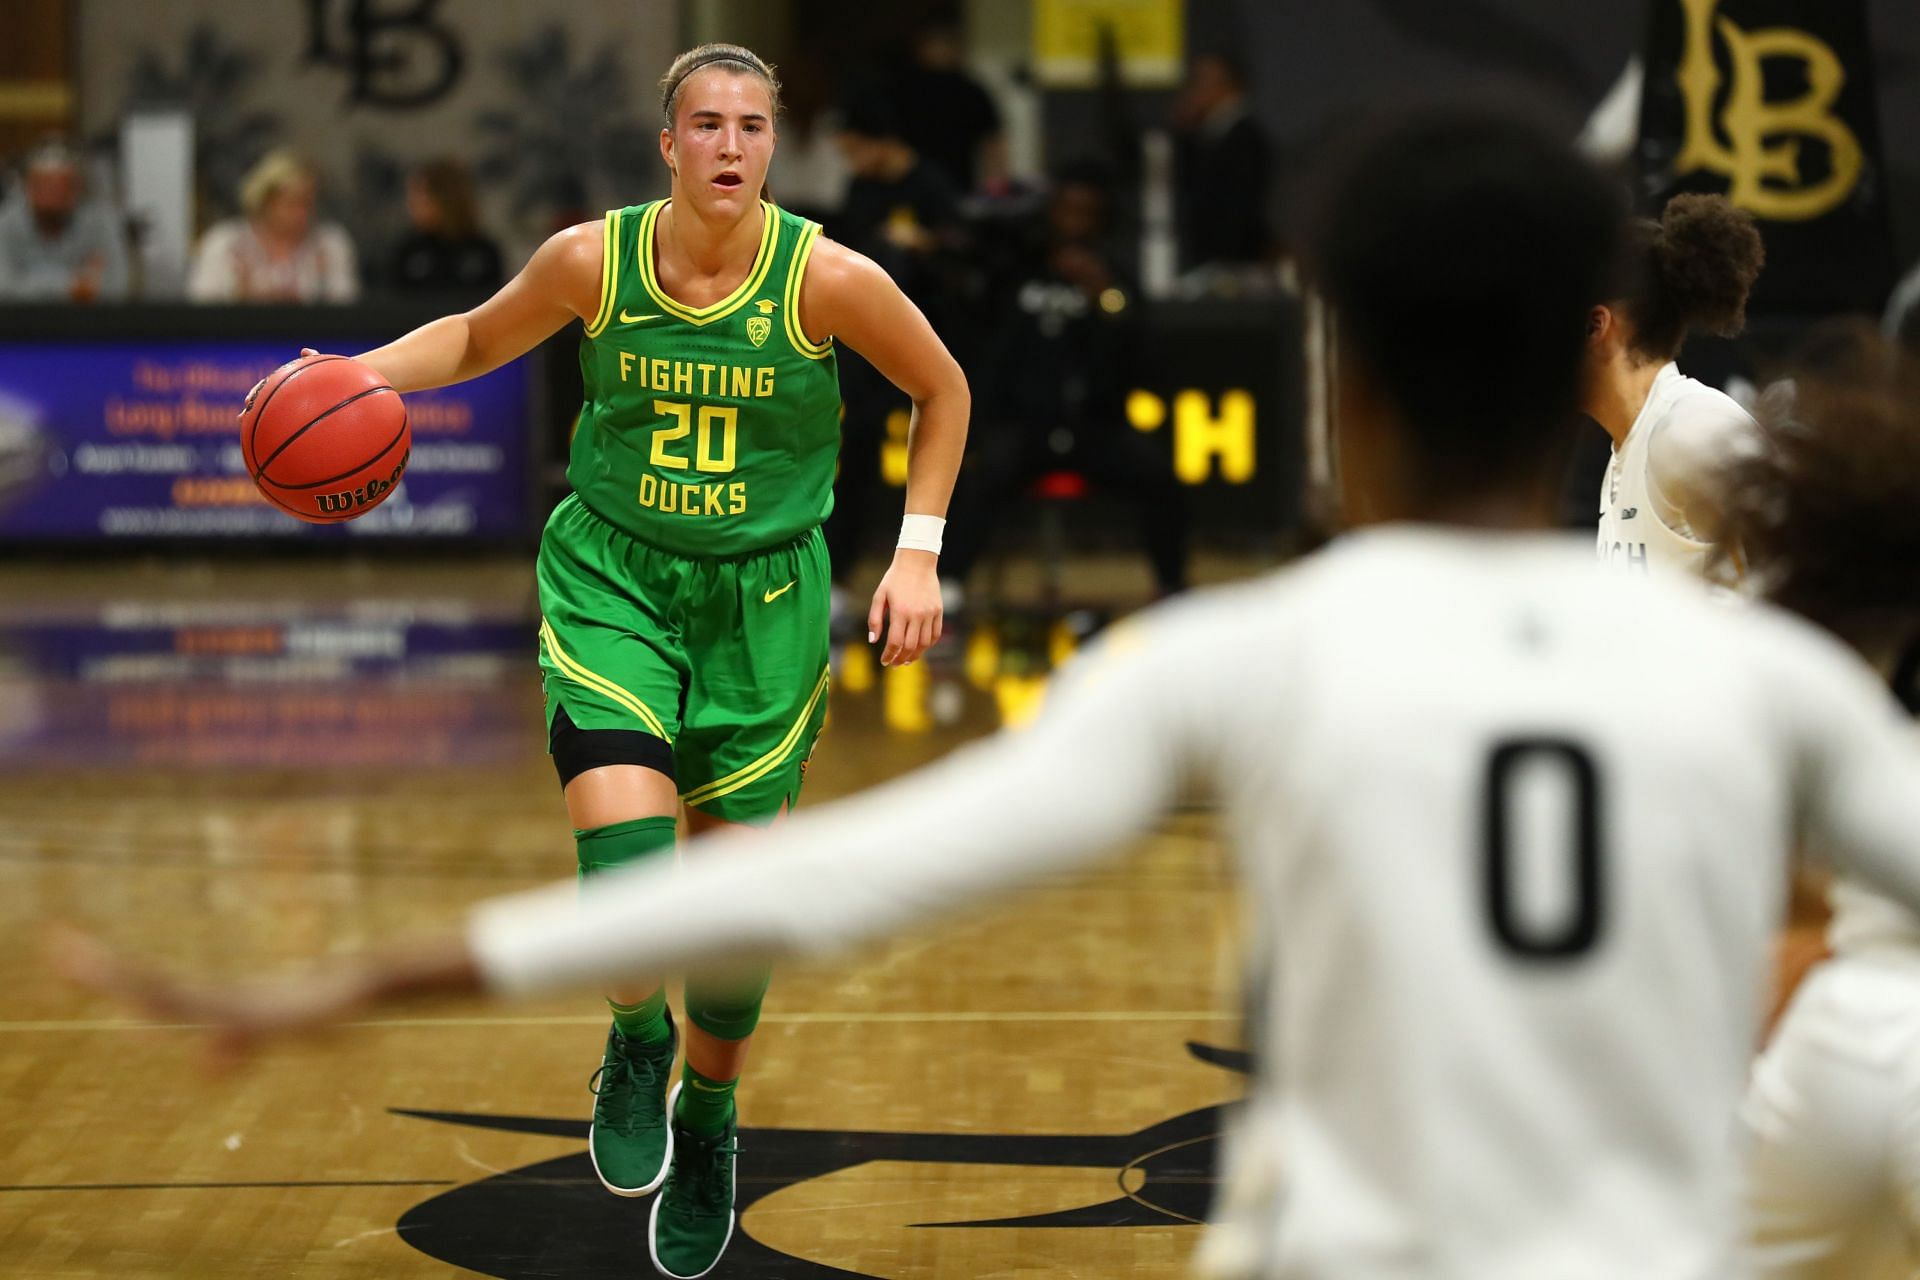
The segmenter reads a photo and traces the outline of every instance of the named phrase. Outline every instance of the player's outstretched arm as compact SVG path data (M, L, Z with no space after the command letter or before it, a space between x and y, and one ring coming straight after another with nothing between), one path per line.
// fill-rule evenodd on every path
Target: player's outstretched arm
M485 374L526 353L576 318L591 319L599 310L603 248L601 222L573 225L546 240L520 272L489 299L468 312L439 318L357 358L377 370L395 389L404 392L452 384Z
M877 263L824 237L815 244L802 288L800 321L808 336L820 341L830 336L856 351L913 401L908 443L907 514L945 517L964 452L971 402L965 375L921 312ZM886 628L883 664L911 663L940 638L944 629L935 552L902 547L897 552L871 603L868 622L870 640Z
M334 956L289 976L239 984L180 983L80 935L58 935L50 952L55 969L84 986L138 1006L156 1020L206 1026L220 1052L233 1057L270 1038L315 1030L411 997L479 992L519 994L589 986L644 973L695 970L750 958L835 950L962 907L1088 861L1144 830L1170 804L1182 776L1211 769L1220 711L1177 677L1196 668L1205 634L1191 626L1182 646L1152 645L1124 636L1075 662L1036 724L1021 733L1003 734L859 797L797 815L769 830L708 837L713 846L678 866L647 866L482 903L465 932L352 956Z
M299 971L242 983L184 981L148 963L124 956L93 937L69 928L56 928L48 934L46 948L49 965L67 980L132 1006L157 1023L203 1027L212 1035L211 1054L215 1066L231 1065L267 1040L321 1030L378 1007L414 998L479 992L483 984L465 939L452 934L356 955L330 957Z
M612 975L697 970L741 960L833 951L911 927L1090 861L1147 829L1172 801L1183 778L1215 775L1223 750L1221 683L1198 687L1191 674L1217 658L1218 609L1199 620L1184 611L1168 636L1163 625L1130 624L1072 663L1050 688L1039 720L955 752L935 764L846 800L800 812L767 830L726 834L690 851L680 867L647 866L481 905L474 913L469 932L476 963L493 991L534 993L597 983Z

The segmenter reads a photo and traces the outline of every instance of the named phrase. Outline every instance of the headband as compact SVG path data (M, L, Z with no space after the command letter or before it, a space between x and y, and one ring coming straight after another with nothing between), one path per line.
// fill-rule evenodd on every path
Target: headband
M670 107L679 89L686 79L697 71L719 63L728 62L735 64L748 73L765 79L767 74L763 68L745 60L735 53L723 50L719 50L697 59L677 76L668 87L662 102L663 112L670 112Z

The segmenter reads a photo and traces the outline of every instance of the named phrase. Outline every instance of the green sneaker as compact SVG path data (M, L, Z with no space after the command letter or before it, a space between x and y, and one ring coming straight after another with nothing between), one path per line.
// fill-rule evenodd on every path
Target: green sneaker
M735 1173L737 1122L730 1119L726 1129L719 1135L699 1136L674 1123L674 1165L651 1212L649 1242L653 1264L662 1275L679 1280L694 1280L712 1270L723 1254L734 1229ZM666 1105L670 1115L681 1088L677 1083Z
M663 1098L675 1055L677 1034L662 1047L629 1042L616 1028L610 1029L602 1065L589 1083L596 1097L590 1136L590 1156L598 1178L608 1190L622 1197L639 1197L659 1188L670 1167L674 1140Z

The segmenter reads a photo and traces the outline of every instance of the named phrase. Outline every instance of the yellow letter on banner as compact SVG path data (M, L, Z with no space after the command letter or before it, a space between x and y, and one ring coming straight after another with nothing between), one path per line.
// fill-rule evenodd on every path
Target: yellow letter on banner
M1686 102L1686 132L1683 146L1675 162L1675 172L1682 174L1704 169L1723 174L1731 173L1735 164L1735 156L1719 141L1713 116L1714 101L1721 77L1712 46L1713 19L1718 0L1679 0L1685 15L1684 56L1675 76Z
M1124 81L1130 88L1173 87L1179 83L1185 65L1185 0L1032 0L1032 67L1042 85L1053 88L1089 88L1099 84L1102 33L1112 36Z
M1173 400L1175 475L1186 485L1204 484L1212 472L1214 461L1218 458L1221 477L1229 483L1240 484L1252 479L1255 463L1255 400L1246 390L1234 389L1221 395L1219 416L1212 415L1207 394L1196 390L1180 391Z

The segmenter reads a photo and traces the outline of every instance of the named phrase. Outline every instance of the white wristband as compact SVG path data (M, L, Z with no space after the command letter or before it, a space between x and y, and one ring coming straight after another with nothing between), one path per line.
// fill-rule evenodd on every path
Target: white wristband
M946 521L943 517L909 513L904 516L897 547L925 551L938 555L941 550L943 533Z

